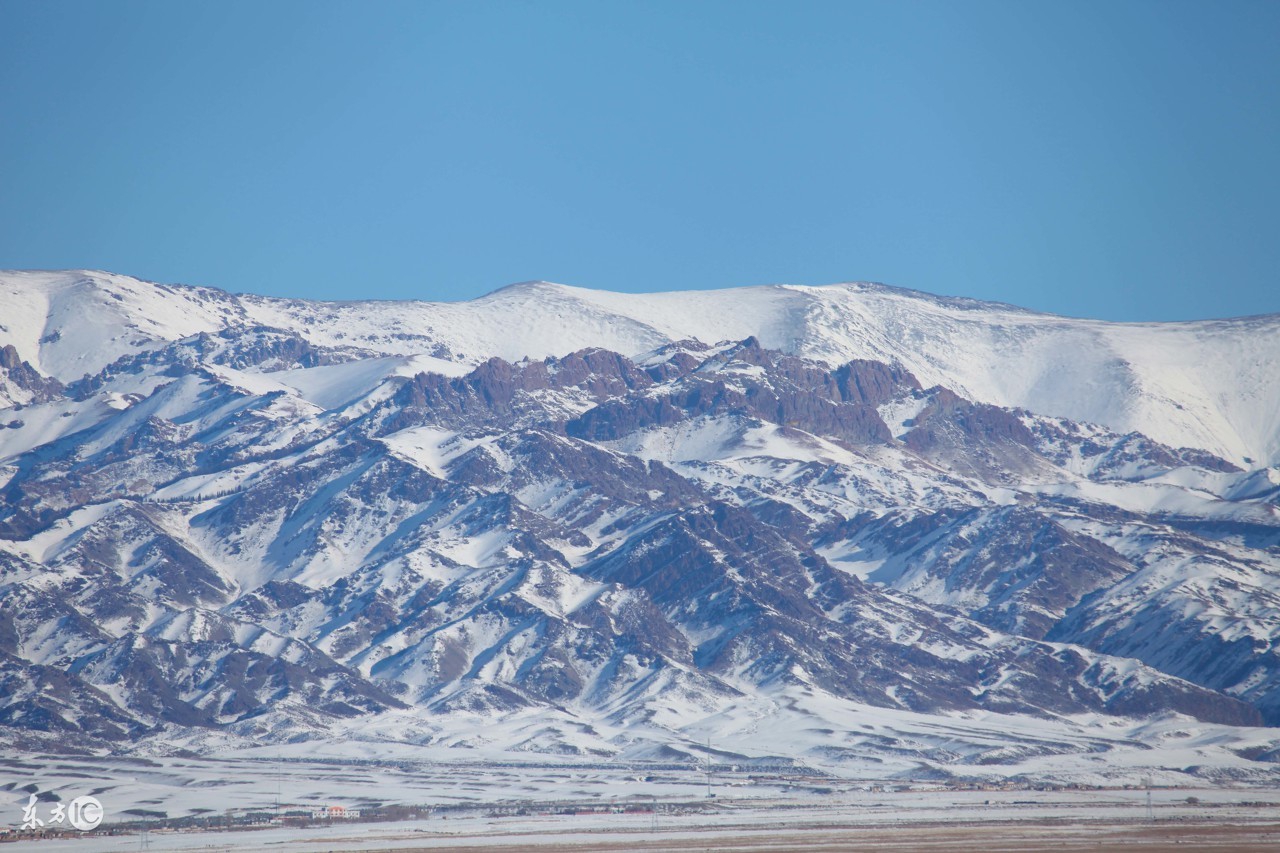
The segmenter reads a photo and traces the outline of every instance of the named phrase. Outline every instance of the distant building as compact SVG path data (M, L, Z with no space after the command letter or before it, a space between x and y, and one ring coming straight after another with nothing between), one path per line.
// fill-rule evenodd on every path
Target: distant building
M341 806L328 806L316 808L312 810L311 815L313 819L324 820L343 820L358 819L361 815L361 810L357 809L348 809Z

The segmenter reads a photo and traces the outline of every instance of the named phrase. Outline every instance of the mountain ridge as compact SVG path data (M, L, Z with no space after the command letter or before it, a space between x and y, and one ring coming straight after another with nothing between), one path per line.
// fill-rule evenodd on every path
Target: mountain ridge
M639 294L612 293L541 282L516 284L466 302L366 301L331 303L230 293L210 288L151 284L116 275L53 272L0 275L0 298L26 316L0 330L0 340L43 375L67 383L94 372L116 358L192 334L213 333L246 322L293 331L313 345L351 347L368 355L434 357L436 369L462 371L493 355L515 362L599 346L631 357L684 338L710 343L756 336L768 347L837 364L857 357L902 364L927 383L947 386L971 399L1147 434L1169 445L1198 447L1254 469L1280 461L1280 315L1167 323L1124 323L1066 318L1013 307L872 284L766 285L735 289ZM75 314L84 307L32 298L33 277L64 289L78 284L113 331L104 337L101 324ZM73 351L57 340L40 342L60 329L79 341ZM12 402L25 402L21 389L0 388Z
M212 285L177 282L161 282L96 268L39 269L0 269L0 277L59 278L75 277L87 282L115 279L126 279L143 285L217 292L228 297L280 302L298 302L319 305L345 306L371 304L426 304L457 305L490 299L506 292L516 293L543 288L555 291L584 294L604 294L621 297L667 296L685 294L710 294L760 290L830 291L835 290L867 290L900 295L945 306L977 310L996 309L1054 320L1121 326L1165 326L1227 324L1280 319L1280 311L1238 315L1170 320L1118 320L1062 314L1008 302L956 295L937 294L926 290L870 280L851 280L814 284L783 282L676 290L628 291L594 288L546 279L531 279L508 283L470 298L454 300L436 300L413 298L372 298L326 299L270 295L252 291L240 291Z

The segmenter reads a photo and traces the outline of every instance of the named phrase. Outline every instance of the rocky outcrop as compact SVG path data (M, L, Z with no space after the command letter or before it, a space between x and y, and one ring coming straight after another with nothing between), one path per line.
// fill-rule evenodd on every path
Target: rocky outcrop
M65 389L61 382L52 377L44 376L27 361L22 359L17 350L11 343L0 347L0 400L7 396L9 400L23 404L43 403L61 397Z

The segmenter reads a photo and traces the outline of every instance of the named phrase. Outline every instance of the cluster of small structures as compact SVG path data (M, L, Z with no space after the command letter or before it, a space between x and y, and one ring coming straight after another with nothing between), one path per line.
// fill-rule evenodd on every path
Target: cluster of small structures
M134 835L140 832L237 831L276 827L301 827L341 821L381 821L412 820L430 814L431 809L400 806L389 806L374 808L348 808L338 804L312 808L284 807L267 810L208 812L203 814L172 818L162 814L139 815L138 810L127 812L131 818L102 824L93 834L103 836ZM19 840L81 837L87 834L69 827L51 826L28 828L13 826L0 826L0 843Z
M701 801L661 801L653 799L642 802L616 803L557 801L426 806L385 805L353 807L330 805L315 807L281 806L277 809L215 812L179 817L148 815L104 824L92 833L98 836L123 836L151 833L226 831L248 831L271 828L302 828L338 822L385 822L476 817L495 818L529 816L572 816L614 814L661 814L674 816L703 812L712 807ZM22 840L82 837L88 833L60 827L21 828L14 826L0 826L0 843Z

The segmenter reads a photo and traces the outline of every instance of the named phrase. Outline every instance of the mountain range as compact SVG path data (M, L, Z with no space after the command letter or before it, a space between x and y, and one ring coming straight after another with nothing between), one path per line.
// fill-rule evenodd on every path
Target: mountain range
M723 760L796 763L855 775L1116 780L1143 768L1175 778L1266 780L1280 773L1280 369L1280 315L1176 324L1091 322L865 283L631 295L528 282L464 303L293 301L77 271L0 273L0 742L15 750L139 753L309 740L348 750L373 742L634 761L695 760L709 736Z

